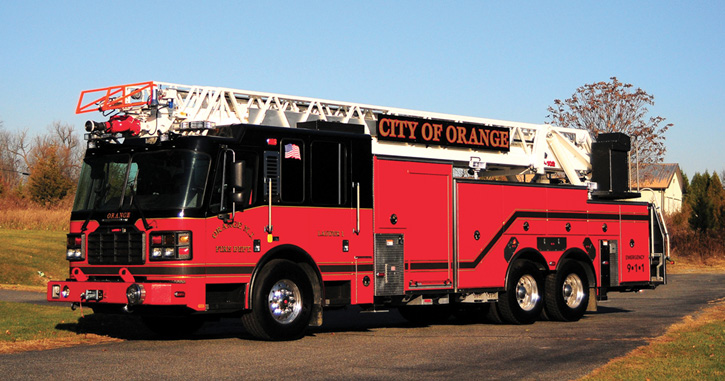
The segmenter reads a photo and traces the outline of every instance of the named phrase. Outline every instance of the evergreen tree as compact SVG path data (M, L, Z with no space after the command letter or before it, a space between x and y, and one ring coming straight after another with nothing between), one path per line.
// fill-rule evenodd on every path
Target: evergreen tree
M689 185L687 194L685 198L692 211L689 221L692 228L699 231L703 232L719 230L725 227L725 192L719 177L715 172L711 177L707 171L703 174L695 173Z
M683 182L682 187L683 196L686 197L687 194L689 193L690 183L686 173L683 170L682 175Z
M723 190L722 182L716 172L714 172L711 177L709 186L707 192L707 196L712 208L711 219L708 225L711 230L719 230L725 227L725 190Z
M39 157L31 169L31 174L28 183L28 191L30 194L31 200L41 205L52 206L56 204L68 194L72 187L72 181L66 176L64 176L64 169L59 158L58 152L55 146L50 146L48 150L44 155Z

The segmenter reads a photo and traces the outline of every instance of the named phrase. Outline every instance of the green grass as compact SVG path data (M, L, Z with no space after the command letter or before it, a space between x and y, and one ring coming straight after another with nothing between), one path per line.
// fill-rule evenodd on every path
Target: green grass
M94 344L112 341L156 338L153 333L143 325L139 317L128 315L118 315L96 314L88 307L81 309L71 310L66 302L60 306L39 305L0 301L0 354L18 352L30 350L41 350L83 344Z
M57 327L77 323L81 315L79 311L73 311L65 305L61 307L35 305L22 303L0 302L0 342L11 342L69 337L73 337L77 334L71 330L59 329Z
M66 239L66 232L57 231L21 230L0 229L0 284L16 284L30 286L44 286L49 279L66 279L68 274L68 263L65 259Z

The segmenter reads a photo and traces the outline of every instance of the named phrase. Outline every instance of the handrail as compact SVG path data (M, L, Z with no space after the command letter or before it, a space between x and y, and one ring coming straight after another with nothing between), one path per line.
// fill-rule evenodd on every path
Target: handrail
M355 185L356 191L356 227L354 231L353 231L356 235L360 233L360 183L356 181Z
M141 96L146 89L151 94L153 94L154 81L150 81L126 85L114 86L103 88L82 91L78 103L76 110L76 114L100 111L106 111L114 109L120 109L141 106L148 104L151 99L146 99L136 98L136 96ZM95 93L101 93L100 96L98 94L91 98L90 95ZM83 102L88 97L93 100Z

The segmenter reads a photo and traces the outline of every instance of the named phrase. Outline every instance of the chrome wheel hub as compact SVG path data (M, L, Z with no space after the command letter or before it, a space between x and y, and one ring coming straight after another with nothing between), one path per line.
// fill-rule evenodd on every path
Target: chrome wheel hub
M568 274L562 285L562 294L564 301L568 307L574 309L580 306L585 296L585 292L582 280L580 278L577 274L573 273Z
M271 316L280 324L289 324L297 318L301 312L302 306L302 300L300 291L296 284L290 280L283 279L275 283L271 289L268 296L268 303Z
M540 297L538 286L536 280L530 275L528 274L521 277L518 282L516 288L516 299L521 309L525 311L532 311L537 305L539 303Z

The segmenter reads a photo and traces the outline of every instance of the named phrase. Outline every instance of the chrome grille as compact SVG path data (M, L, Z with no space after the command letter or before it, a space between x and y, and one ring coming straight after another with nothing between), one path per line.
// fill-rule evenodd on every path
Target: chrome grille
M134 231L133 232L125 231L118 232L110 231L96 231L88 235L87 242L87 252L89 264L104 265L126 265L143 264L145 261L145 233Z

